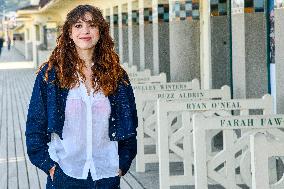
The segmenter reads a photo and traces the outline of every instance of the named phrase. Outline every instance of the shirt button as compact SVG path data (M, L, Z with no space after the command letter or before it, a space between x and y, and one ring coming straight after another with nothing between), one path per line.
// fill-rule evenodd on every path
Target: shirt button
M114 121L116 119L112 117L111 120Z

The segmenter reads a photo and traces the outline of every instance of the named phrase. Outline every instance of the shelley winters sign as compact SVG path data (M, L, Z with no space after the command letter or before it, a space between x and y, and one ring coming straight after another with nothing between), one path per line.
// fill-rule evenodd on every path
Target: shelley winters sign
M188 82L183 82L185 83L176 84L172 83L174 84L133 84L133 88L134 90L147 91L153 91L170 90L181 90L190 89L192 86L192 84Z

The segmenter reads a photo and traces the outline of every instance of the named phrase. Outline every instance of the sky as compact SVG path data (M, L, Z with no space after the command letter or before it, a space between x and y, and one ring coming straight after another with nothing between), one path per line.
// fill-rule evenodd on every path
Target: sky
M3 9L3 5L5 7L5 11L7 12L10 11L14 11L19 8L21 8L30 4L30 0L0 0L0 9L2 13Z

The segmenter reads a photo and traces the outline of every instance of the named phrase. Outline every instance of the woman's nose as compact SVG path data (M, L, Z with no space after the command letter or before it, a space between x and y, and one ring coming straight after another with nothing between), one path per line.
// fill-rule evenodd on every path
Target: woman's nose
M88 26L84 26L83 28L83 32L87 34L90 33L90 27Z

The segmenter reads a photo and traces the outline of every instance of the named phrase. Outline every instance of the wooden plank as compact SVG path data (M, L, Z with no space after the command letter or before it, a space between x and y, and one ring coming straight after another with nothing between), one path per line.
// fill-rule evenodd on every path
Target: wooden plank
M2 71L0 71L0 120L1 118L0 123L1 123L3 111L1 107L3 106L3 102L2 98L3 100L4 90L4 72ZM2 124L0 124L0 142L1 140L1 130Z
M38 169L38 176L41 189L44 189L46 186L47 177L46 173Z
M21 74L21 79L22 77L25 82L23 82L20 86L22 93L21 91L22 96L21 94L22 110L23 108L22 114L22 118L24 122L22 136L24 140L24 144L25 144L25 130L26 126L25 126L28 107L32 90L32 85L33 87L34 81L33 70L27 70ZM32 188L41 188L40 182L39 179L38 172L37 168L33 165L31 163L29 159L27 154L26 145L24 145L24 150L26 159L27 172L28 176L28 181L31 189Z
M15 144L15 139L13 125L13 118L14 114L13 109L14 108L12 103L13 99L12 95L12 90L13 76L14 76L10 71L6 71L8 72L6 79L8 82L6 87L7 91L7 99L8 103L7 112L8 112L7 117L7 124L8 144L8 188L14 189L12 188L18 188L18 177L17 166Z
M3 101L5 90L5 81L4 83L5 79L4 81L5 74L4 72L0 70L0 118L1 118L0 122L1 123L0 125L0 145L1 143L1 128L4 127L2 123L1 122L1 120L3 120L2 117L2 115L5 110L2 108L1 107L3 107L4 101ZM1 157L1 153L0 155Z
M14 119L14 130L15 134L16 150L18 166L18 174L19 188L22 189L26 189L30 188L29 185L28 175L27 171L26 160L24 145L25 147L25 142L23 138L23 133L22 129L25 124L25 122L22 116L20 115L23 115L23 110L21 104L21 100L22 90L20 87L21 84L22 86L22 82L15 82L14 91L14 98L13 102L17 103L16 104L16 107ZM16 81L18 81L22 78L18 76L22 75L20 71L17 71L16 77ZM26 82L26 79L21 81Z
M132 189L132 188L129 184L125 179L123 176L120 181L121 181L120 184L120 188L123 189Z
M22 131L22 135L24 151L25 163L26 168L27 172L27 177L29 188L36 187L38 187L38 183L36 180L37 177L32 174L31 167L32 166L28 159L28 156L26 152L25 133L26 116L27 110L25 97L26 95L25 91L27 90L26 86L26 82L27 83L31 82L25 77L27 77L29 73L24 72L22 73L21 74L21 79L22 77L24 82L20 86L19 84L19 88L21 92L19 98L20 103L19 105L21 109L20 113L19 114L19 119L22 124L21 123ZM30 179L30 176L32 175L32 179ZM35 171L35 167L33 170Z
M144 189L144 188L137 180L133 175L130 170L127 174L122 177L123 182L126 182L128 186L129 187L135 189Z
M29 103L34 82L35 78L35 71L37 70L28 70L28 74L25 74L27 77L26 81L29 81L25 83L28 85L25 87L26 91L26 95L27 99L26 104L26 113L27 111L27 110ZM42 171L38 169L36 169L37 173L38 173L38 177L40 188L45 188L46 186L47 174Z
M0 180L0 188L6 189L7 187L8 177L7 172L8 168L7 163L7 118L6 120L7 114L7 90L5 90L7 85L7 82L5 78L6 77L6 73L3 71L1 71L0 74L2 78L1 82L1 86L3 87L1 91L2 94L1 99L1 105L2 109L0 124L1 122L1 128L0 132L1 132L0 151L0 171L1 175Z

